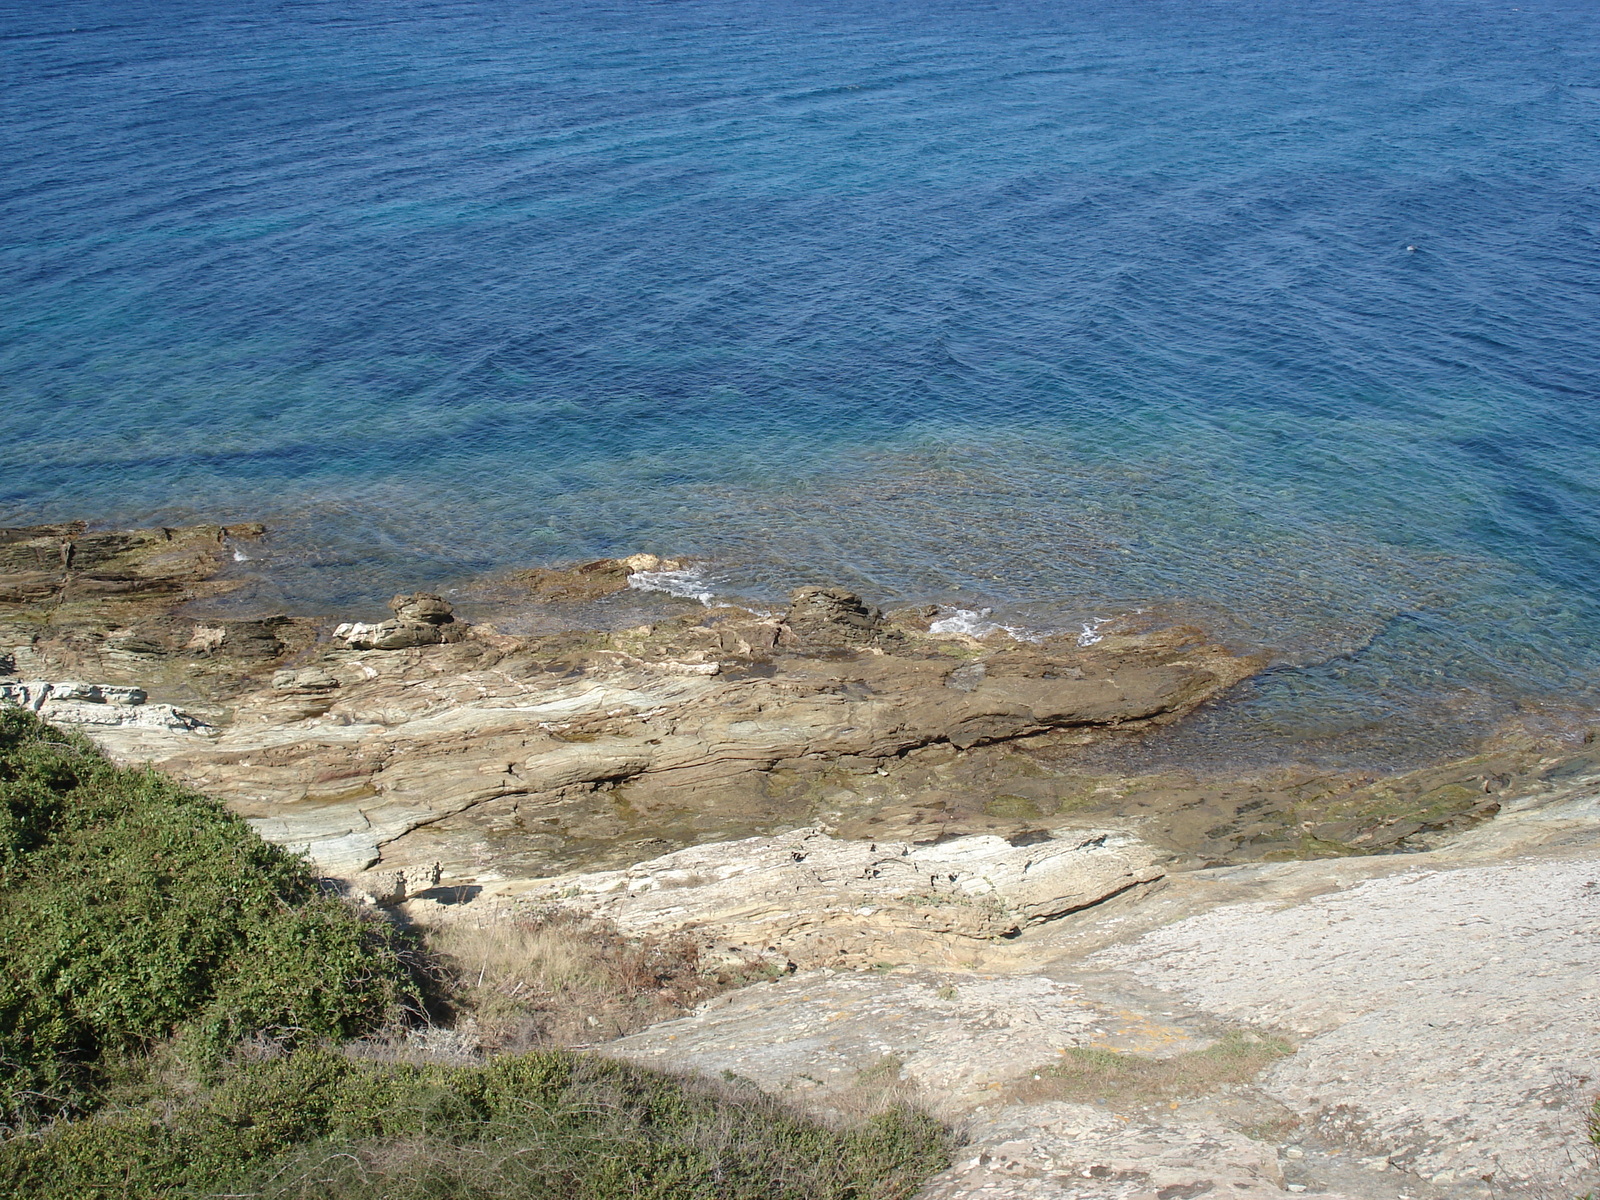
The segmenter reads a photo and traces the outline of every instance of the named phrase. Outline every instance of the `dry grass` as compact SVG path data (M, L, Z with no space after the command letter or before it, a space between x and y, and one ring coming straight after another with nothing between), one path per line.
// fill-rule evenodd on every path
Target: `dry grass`
M1248 1082L1277 1059L1293 1052L1294 1048L1284 1040L1247 1031L1229 1031L1207 1048L1162 1058L1091 1048L1068 1049L1059 1061L1044 1068L1011 1089L1014 1101L1028 1103L1047 1101L1102 1102L1119 1107L1133 1107L1205 1095L1225 1085Z
M420 929L426 948L447 974L445 982L457 1028L473 1034L489 1051L520 1051L543 1046L575 1046L616 1038L682 1013L714 995L773 975L771 968L757 959L731 964L706 962L699 943L687 936L631 938L623 935L609 922L554 909L436 925Z

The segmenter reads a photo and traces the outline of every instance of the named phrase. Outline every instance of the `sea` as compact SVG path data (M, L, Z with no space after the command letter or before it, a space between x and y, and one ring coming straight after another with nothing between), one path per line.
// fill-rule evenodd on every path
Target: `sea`
M1171 761L1397 767L1465 752L1512 723L1600 721L1600 5L1587 0L169 0L0 0L0 523L266 520L273 536L238 556L254 603L295 611L377 615L387 595L535 565L642 551L693 559L677 590L772 606L797 583L840 583L883 605L938 605L948 621L1093 638L1117 621L1188 622L1273 664L1169 746Z

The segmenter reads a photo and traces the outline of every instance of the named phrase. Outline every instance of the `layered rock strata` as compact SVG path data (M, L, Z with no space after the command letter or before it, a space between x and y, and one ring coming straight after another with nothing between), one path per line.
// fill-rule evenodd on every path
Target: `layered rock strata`
M1015 937L1023 930L1162 877L1159 856L1137 839L1119 831L1075 831L1014 845L997 836L972 836L931 845L841 841L813 828L777 836L698 846L649 860L623 870L556 877L513 895L524 900L558 904L607 918L628 933L700 933L739 952L781 956L785 966L859 966L881 961L959 961L965 944Z
M732 1073L821 1107L854 1112L862 1091L892 1087L963 1124L970 1140L951 1169L931 1183L923 1200L1110 1200L1308 1193L1378 1200L1479 1200L1585 1194L1600 1185L1600 1164L1586 1122L1600 1085L1600 1058L1592 1032L1600 1021L1600 761L1589 770L1426 854L1240 866L1189 872L1021 933L1005 971L900 967L883 973L812 970L716 999L692 1014L611 1043L606 1052L663 1067ZM1286 1053L1251 1067L1244 1077L1216 1077L1218 1038L1250 1031L1281 1038ZM1059 1077L1078 1094L1048 1098L1064 1061L1080 1068ZM1153 1092L1149 1063L1174 1063Z
M210 527L107 535L57 525L9 532L0 561L0 645L13 645L11 669L37 679L88 678L106 685L138 686L210 723L208 736L149 736L133 725L102 729L104 744L123 757L151 761L228 801L269 838L305 851L333 874L437 862L457 882L536 877L576 866L630 863L670 848L839 817L824 781L840 774L885 776L919 754L949 755L1059 730L1083 736L1172 720L1256 670L1260 662L1209 644L1192 628L1113 633L1091 648L1066 638L1031 643L930 634L925 613L894 621L840 589L801 588L781 616L684 602L673 617L639 628L516 638L457 620L450 603L427 592L395 597L391 621L330 623L280 616L245 623L184 615L230 588L231 545L259 529ZM648 556L531 573L517 581L533 604L572 594L591 601L625 589L636 572L676 567Z

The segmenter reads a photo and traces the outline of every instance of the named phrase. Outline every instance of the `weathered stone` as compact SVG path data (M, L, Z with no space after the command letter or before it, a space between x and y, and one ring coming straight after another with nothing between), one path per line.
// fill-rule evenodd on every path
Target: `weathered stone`
M790 606L782 620L803 645L870 645L879 640L887 630L881 611L864 603L860 597L843 588L808 586L795 589L790 596Z
M44 681L0 682L0 702L30 709L48 721L70 725L97 727L115 726L151 730L201 731L207 728L203 722L166 704L148 704L143 689L115 685Z
M875 972L812 969L720 997L687 1017L658 1025L606 1046L608 1054L671 1069L737 1074L773 1092L797 1092L824 1106L863 1074L886 1063L944 1118L956 1118L993 1101L1011 1082L1058 1058L1065 1049L1097 1044L1099 1030L1115 1014L1084 996L1081 989L1033 974L1008 976L890 965ZM1206 1044L1180 1028L1153 1027L1141 1047L1189 1048Z
M297 670L282 670L275 672L272 681L273 691L289 694L320 694L337 689L340 685L338 678L325 669L318 667L310 667Z
M465 632L460 626L417 620L392 620L374 624L358 623L342 623L333 630L333 637L354 650L396 650L444 644L460 640Z
M456 625L452 606L440 597L425 592L394 596L388 606L397 614L395 619L373 624L355 622L340 624L333 630L333 637L353 650L396 650L457 642L465 635L465 627Z
M1329 1138L1354 1141L1426 1179L1444 1173L1466 1180L1493 1177L1497 1192L1526 1186L1576 1194L1596 1183L1600 1164L1569 1157L1600 1081L1600 1047L1584 1032L1600 1026L1600 860L1594 853L1471 866L1471 836L1460 843L1470 853L1441 862L1394 862L1378 877L1285 906L1272 893L1314 870L1312 863L1248 869L1260 879L1261 901L1216 908L1099 953L1087 965L1120 967L1212 1014L1289 1029L1304 1039L1298 1052L1265 1074L1263 1089Z
M1055 1102L1006 1108L968 1126L969 1142L960 1149L956 1165L933 1180L919 1194L920 1200L1183 1200L1204 1195L1252 1200L1287 1200L1283 1173L1275 1147L1234 1130L1199 1122L1164 1122L1148 1117L1128 1117L1095 1105ZM1337 1193L1319 1191L1320 1200L1346 1200Z
M542 882L525 895L604 916L628 932L653 933L706 930L718 940L785 955L795 964L862 964L884 958L942 960L961 939L991 940L1013 936L1024 928L1091 905L1162 874L1156 855L1134 837L1114 831L1062 831L1061 836L1019 847L995 836L966 837L931 846L841 841L813 828L783 835L698 846L642 862L625 870L564 876Z
M404 622L416 622L438 625L448 624L454 621L453 606L439 596L426 593L415 593L393 596L388 606L395 612L397 620Z

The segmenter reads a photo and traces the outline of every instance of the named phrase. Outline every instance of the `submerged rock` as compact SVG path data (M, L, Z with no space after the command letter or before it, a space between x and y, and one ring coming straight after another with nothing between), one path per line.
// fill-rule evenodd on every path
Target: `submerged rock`
M636 574L681 571L685 565L679 560L661 558L652 554L638 554L619 558L599 559L567 567L536 569L517 573L512 579L526 586L528 593L533 599L543 602L571 603L595 600L628 589L630 577Z

